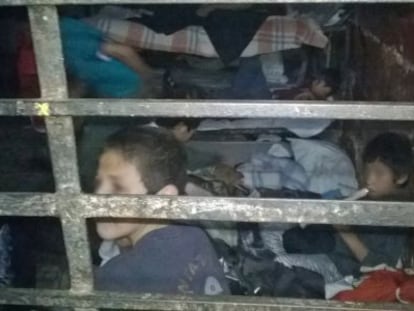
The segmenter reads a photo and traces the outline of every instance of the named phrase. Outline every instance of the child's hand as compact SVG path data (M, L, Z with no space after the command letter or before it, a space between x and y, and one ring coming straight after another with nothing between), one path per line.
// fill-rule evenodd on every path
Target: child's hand
M114 42L105 42L104 44L103 42L101 49L103 53L109 56L111 56L118 59L125 59L123 58L128 57L131 55L135 54L135 52L134 48L130 47L130 46Z
M294 97L294 100L315 100L315 96L309 91L305 91L299 94Z
M244 176L233 167L225 164L217 164L214 169L213 173L216 178L224 182L225 184L230 185L236 186L240 184L243 177Z

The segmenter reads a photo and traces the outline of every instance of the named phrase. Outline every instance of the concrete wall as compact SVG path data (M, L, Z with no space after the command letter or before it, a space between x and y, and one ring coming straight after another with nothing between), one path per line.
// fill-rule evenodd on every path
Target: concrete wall
M355 95L359 98L369 100L402 101L414 100L414 6L410 5L399 6L393 5L370 5L361 7L358 11L358 26L353 33L354 47L353 63L356 70L356 91Z

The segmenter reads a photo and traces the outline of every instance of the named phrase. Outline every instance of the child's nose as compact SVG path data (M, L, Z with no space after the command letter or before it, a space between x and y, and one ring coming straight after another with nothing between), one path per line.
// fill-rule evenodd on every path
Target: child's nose
M367 185L368 189L372 189L373 188L375 183L375 179L372 177L368 177L366 180L366 187Z

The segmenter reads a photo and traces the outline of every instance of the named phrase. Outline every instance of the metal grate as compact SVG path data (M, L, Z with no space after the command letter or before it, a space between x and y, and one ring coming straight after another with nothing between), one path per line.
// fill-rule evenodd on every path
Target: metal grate
M277 105L264 101L253 102L227 101L77 100L67 98L67 88L62 55L57 12L55 5L66 4L92 4L113 3L115 0L0 0L0 5L24 5L28 6L42 94L42 100L0 100L0 115L37 115L47 117L47 129L57 192L53 194L0 194L0 215L39 216L57 216L61 219L70 268L71 286L69 291L22 289L5 289L0 292L0 304L30 305L70 307L76 310L92 311L96 308L145 310L284 310L411 310L407 305L369 305L365 304L293 299L279 299L248 297L190 297L157 295L134 295L115 293L93 292L92 271L85 222L85 218L106 216L166 219L194 219L262 222L267 221L284 222L335 223L358 225L414 226L414 204L393 202L356 202L301 200L220 198L138 196L139 197L84 195L80 190L72 116L92 115L109 116L181 116L204 117L283 117L361 119L414 120L414 106L410 103L382 103L371 104L360 102L316 102L311 104L298 102L281 102ZM170 1L164 0L124 0L123 3L193 3L204 1L188 0ZM237 0L231 2L286 2L281 0ZM306 0L294 0L290 2L313 2ZM230 2L220 0L212 2Z

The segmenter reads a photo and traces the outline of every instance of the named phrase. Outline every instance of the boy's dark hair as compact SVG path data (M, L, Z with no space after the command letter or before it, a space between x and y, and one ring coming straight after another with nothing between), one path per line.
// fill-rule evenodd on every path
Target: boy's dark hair
M159 126L160 126L164 127L168 129L172 129L177 125L182 122L183 124L187 126L188 130L198 129L197 128L200 124L202 120L203 119L197 118L156 118L155 123Z
M331 87L331 94L333 94L337 92L340 88L341 79L340 77L340 73L338 70L331 68L326 68L315 78L318 80L324 80L327 86Z
M142 127L131 127L117 132L109 137L105 143L104 150L115 150L120 152L125 158L135 164L141 175L144 184L148 191L148 194L155 194L164 187L169 184L176 186L180 194L184 194L184 191L187 180L186 168L187 166L187 160L185 151L181 145L169 131L158 128Z
M363 155L363 163L371 163L377 160L380 161L392 170L396 177L400 177L406 175L410 176L413 164L413 157L411 144L409 139L407 136L391 132L387 132L377 136L366 145Z

